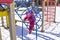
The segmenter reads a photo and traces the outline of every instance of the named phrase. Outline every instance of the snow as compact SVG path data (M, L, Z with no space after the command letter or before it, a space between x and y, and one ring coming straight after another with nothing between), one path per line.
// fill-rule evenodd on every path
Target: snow
M41 33L39 29L37 32L37 40L60 40L60 23L52 23L49 27L44 30L46 31L42 33L42 31ZM25 25L24 23L23 28L23 40L36 40L36 31L32 31L31 35L30 33L29 35L29 31ZM22 40L22 22L17 22L16 25L17 23L16 30L16 39L18 40ZM10 40L10 29L5 29L4 27L0 27L1 28L2 36L2 40ZM56 22L60 22L60 16L58 14L60 13L59 10L60 12L60 7L57 7L56 12ZM16 19L20 20L18 16L16 15L15 14ZM20 12L19 11L19 13L20 13ZM1 23L1 20L0 22ZM0 25L1 25L2 24L0 24ZM18 25L19 25L19 26L18 27Z
M60 22L60 7L56 7L56 17L55 21L58 22Z

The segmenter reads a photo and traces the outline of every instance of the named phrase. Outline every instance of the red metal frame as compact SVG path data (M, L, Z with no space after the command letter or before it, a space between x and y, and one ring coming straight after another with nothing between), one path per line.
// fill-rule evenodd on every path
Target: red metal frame
M48 23L50 25L53 21L54 24L56 12L56 0L52 1L53 0L48 0L47 2L47 6L45 6L45 9L48 9L44 11L44 15L47 15L43 17L47 17L43 19L45 20L43 21L47 22L49 22L44 24L46 26ZM54 6L53 4L54 2ZM53 10L55 11L52 11ZM45 14L45 12L46 12L46 13Z
M14 1L12 0L0 0L0 3L12 3Z

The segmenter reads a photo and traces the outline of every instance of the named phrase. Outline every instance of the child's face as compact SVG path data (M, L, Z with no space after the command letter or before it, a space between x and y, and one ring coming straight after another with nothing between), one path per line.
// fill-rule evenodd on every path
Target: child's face
M32 9L32 14L34 14L34 11Z

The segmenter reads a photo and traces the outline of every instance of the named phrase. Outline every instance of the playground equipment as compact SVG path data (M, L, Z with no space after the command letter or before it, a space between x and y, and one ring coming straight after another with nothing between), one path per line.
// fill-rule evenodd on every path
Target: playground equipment
M47 4L44 8L44 18L45 22L44 20L44 26L45 28L49 26L47 25L51 25L51 23L55 23L55 19L56 11L56 0L48 0L47 3Z
M52 15L52 17L50 17L51 16L51 14L47 14L50 13L50 12L53 13L52 11L48 11L51 10L52 8L50 9L50 8L52 5L50 5L48 4L49 3L49 1L47 2L48 5L45 7L45 4L44 3L46 2L44 0L42 1L43 7L42 7L42 16L40 15L41 17L38 16L39 13L38 10L35 10L35 8L38 8L38 7L36 7L34 8L35 5L34 5L35 4L33 0L33 4L31 5L33 7L33 10L35 11L36 14L35 14L36 18L39 18L39 20L36 22L35 26L36 25L36 40L37 40L37 30L39 29L37 27L40 27L42 25L42 28L41 31L44 31L44 28L46 28L46 25L50 25L51 23L54 22L55 18L52 18L52 17L55 17L55 14ZM11 40L16 40L16 34L15 34L15 30L16 28L15 28L15 19L14 19L14 14L13 14L14 13L14 3L12 3L9 5L9 10L10 10L9 15L7 15L8 13L6 12L7 14L5 16L7 15L9 17L9 27L10 27L10 33L11 33ZM18 15L21 20L24 20L22 18L21 15L24 15L25 13L24 13L26 11L22 12L22 14L21 14L20 15L18 14L18 9L19 9L19 7L17 7L17 9L15 10L16 14ZM23 40L23 24L26 24L23 21L16 20L16 21L22 22L22 40ZM29 8L25 6L26 3L25 2L20 2L20 4L21 4L27 8L28 11L29 11ZM41 25L38 26L38 24L37 24L39 21L42 22ZM54 9L53 10L55 9L56 10L55 8L56 8L56 4L54 5ZM41 21L40 21L40 18L41 18ZM47 9L46 11L45 9ZM31 2L32 3L32 1ZM51 6L49 7L49 6ZM52 19L50 20L50 19ZM0 30L0 31L2 31ZM52 2L52 1L51 2ZM6 3L6 2L5 2ZM8 3L9 3L9 2ZM54 3L55 3L55 2ZM5 13L5 12L4 12ZM54 12L55 13L55 12ZM4 16L4 15L3 15ZM42 18L41 17L42 17ZM14 32L13 31L14 31ZM1 35L0 36L1 36Z
M15 11L17 15L19 16L20 19L23 20L23 18L22 19L23 15L26 15L26 13L23 13L28 11L30 11L30 8L29 8L26 6L26 2L22 2L23 3L19 2L20 4L27 8L25 11L22 12L21 14L18 13L18 11L20 7L19 7ZM38 11L36 10L38 8L34 9L34 7L35 5L34 5L35 3L33 5L31 5L31 3L30 3L31 6L33 6L31 7L33 11L34 10L35 11L35 14L37 18L41 18L36 15L39 14ZM40 21L40 19L36 22L35 26L36 25L36 40L37 40L37 25L39 28L40 26L37 24ZM27 25L25 24L25 22L22 22L22 40L23 40L23 23L26 25L27 28ZM32 2L32 1L31 1ZM33 2L34 2L34 1ZM33 7L33 8L32 8Z
M11 40L16 40L16 35L15 28L16 30L15 25L14 12L14 4L13 0L0 0L1 5L3 3L8 4L8 7L9 11L8 9L9 13L6 11L0 11L1 15L0 16L2 15L3 16L7 16L7 18L9 17L9 24L11 37ZM3 38L1 36L1 27L0 29L0 38ZM10 5L10 3L11 3L11 4ZM9 14L9 15L8 16L8 14ZM0 39L1 40L3 39ZM7 20L8 20L8 19L7 19Z
M10 1L6 0L2 0L4 1L0 0L0 3L12 3L14 1L12 0L8 0Z
M6 11L0 11L0 16L2 20L1 19L2 23L2 27L5 27L3 19L3 17L6 17L6 21L7 25L5 26L9 27L9 23L8 16L9 13L8 10L4 10Z

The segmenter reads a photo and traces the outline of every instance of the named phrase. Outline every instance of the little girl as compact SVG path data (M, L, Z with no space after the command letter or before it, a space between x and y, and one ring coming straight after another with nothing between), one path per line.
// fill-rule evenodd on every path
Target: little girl
M34 15L34 11L32 9L31 12L27 12L25 18L24 17L24 21L27 20L28 20L30 24L29 29L29 34L31 34L31 33L34 28L35 21L36 19Z

